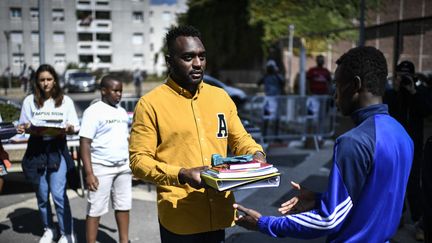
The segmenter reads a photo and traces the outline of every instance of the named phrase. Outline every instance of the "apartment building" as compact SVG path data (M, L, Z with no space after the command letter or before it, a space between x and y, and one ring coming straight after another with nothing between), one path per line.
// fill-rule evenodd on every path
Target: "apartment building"
M171 25L175 25L177 20L177 14L187 10L186 0L42 0L43 11L39 11L38 0L1 0L0 5L0 72L2 72L10 65L14 74L18 75L24 64L36 67L40 64L39 53L39 17L44 25L45 51L45 62L53 65L59 73L63 73L68 63L75 63L82 67L86 67L91 69L126 70L138 69L160 74L165 70L165 65L160 51L163 45L163 38L166 31ZM43 12L43 16L39 15Z

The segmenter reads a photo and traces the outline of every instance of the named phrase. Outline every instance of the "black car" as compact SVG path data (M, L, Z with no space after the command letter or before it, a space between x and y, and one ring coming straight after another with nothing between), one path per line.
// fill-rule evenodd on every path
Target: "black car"
M97 84L94 76L88 73L84 72L76 72L74 73L70 73L68 77L65 81L65 88L66 88L68 92L93 92L97 89Z

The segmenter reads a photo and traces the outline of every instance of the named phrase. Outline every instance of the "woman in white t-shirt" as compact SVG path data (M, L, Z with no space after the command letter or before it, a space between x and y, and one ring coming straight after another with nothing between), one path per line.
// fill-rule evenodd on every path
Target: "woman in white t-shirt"
M66 138L66 134L72 134L77 133L79 126L79 122L72 99L64 95L62 90L59 85L59 79L53 67L43 63L36 72L36 78L34 94L29 95L24 99L19 122L19 132L25 132L30 133L27 149L22 162L23 171L27 179L31 181L34 186L41 218L43 222L45 231L39 242L52 242L52 240L57 238L55 228L53 224L51 208L49 198L50 192L55 206L60 232L62 236L58 242L75 242L73 234L73 224L69 202L66 192L67 172L74 168L74 164L67 147ZM35 130L32 124L56 124L57 127L64 128L63 132L46 132L40 130Z

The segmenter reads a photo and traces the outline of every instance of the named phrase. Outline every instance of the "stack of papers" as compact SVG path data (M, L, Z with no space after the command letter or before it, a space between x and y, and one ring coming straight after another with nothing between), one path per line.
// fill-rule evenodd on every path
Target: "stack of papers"
M13 123L7 122L1 122L0 125L0 138L1 140L6 139L8 139L12 137L16 134L17 134L17 131Z
M65 134L65 129L66 127L64 123L60 121L56 121L42 120L32 119L31 122L31 126L30 128L31 134L37 135L50 136L54 136L62 134Z
M234 190L268 187L278 187L280 182L280 174L277 168L270 164L252 160L252 161L237 163L230 163L220 164L202 172L201 175L202 180L209 186L219 191Z

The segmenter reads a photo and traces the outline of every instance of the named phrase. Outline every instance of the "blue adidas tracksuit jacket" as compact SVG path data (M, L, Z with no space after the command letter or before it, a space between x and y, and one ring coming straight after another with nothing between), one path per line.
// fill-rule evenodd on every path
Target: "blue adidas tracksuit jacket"
M389 116L387 106L379 104L357 110L352 116L356 127L337 138L334 147L333 163L326 192L318 195L317 202L315 209L307 212L280 217L264 216L259 219L258 226L260 231L276 237L314 238L328 234L328 242L388 242L395 233L399 223L402 211L406 187L413 158L413 143L409 136L404 129L396 120Z

